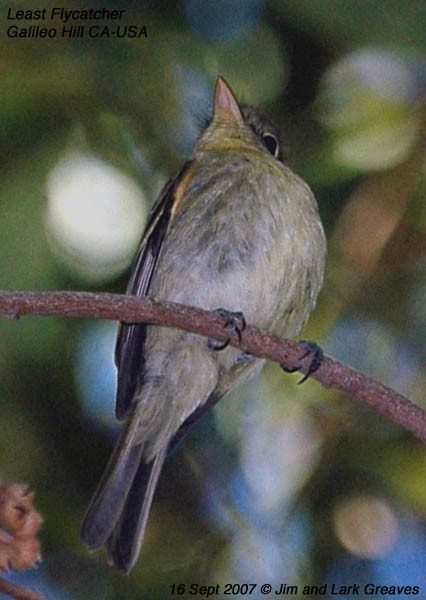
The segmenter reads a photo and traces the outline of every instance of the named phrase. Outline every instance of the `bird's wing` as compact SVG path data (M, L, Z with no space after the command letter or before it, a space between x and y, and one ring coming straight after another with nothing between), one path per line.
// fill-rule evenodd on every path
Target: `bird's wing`
M147 225L133 266L130 280L127 289L127 293L141 297L147 295L155 268L166 234L176 210L176 205L181 199L180 187L193 162L188 161L183 166L180 172L166 183L150 213ZM143 350L146 334L146 326L142 324L135 324L121 323L118 332L115 349L115 361L117 368L116 418L120 420L126 417L132 405L132 399L139 384L144 361Z

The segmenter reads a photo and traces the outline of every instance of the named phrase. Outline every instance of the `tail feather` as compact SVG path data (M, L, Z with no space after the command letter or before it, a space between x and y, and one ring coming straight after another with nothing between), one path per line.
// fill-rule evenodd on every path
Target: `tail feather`
M127 573L132 569L138 557L155 491L163 464L167 456L176 446L205 411L197 409L173 436L171 425L163 428L161 446L153 458L147 442L137 443L140 439L142 403L138 403L133 414L129 416L128 421L116 445L84 517L80 532L81 539L89 549L94 550L105 546L109 563ZM212 404L218 399L212 396ZM149 463L144 460L148 453Z
M158 480L168 449L167 443L148 466L142 461L139 467L127 496L126 502L120 518L107 542L108 562L127 573L131 570L137 559L143 539L150 510Z
M142 459L143 449L143 444L132 444L137 424L137 419L130 419L129 424L120 437L115 447L85 515L80 532L81 539L89 549L96 549L101 547L106 543L124 508L128 494Z

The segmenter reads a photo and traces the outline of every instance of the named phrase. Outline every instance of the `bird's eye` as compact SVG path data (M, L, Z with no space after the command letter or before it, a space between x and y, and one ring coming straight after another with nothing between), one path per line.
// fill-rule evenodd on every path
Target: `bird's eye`
M270 133L267 133L263 135L263 141L265 146L270 153L276 158L278 157L279 153L279 144L277 139L274 135Z

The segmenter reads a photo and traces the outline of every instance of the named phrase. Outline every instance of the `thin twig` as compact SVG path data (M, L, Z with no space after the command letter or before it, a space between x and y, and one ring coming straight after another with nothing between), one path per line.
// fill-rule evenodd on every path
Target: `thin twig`
M289 368L298 368L302 374L309 369L310 357L300 358L306 354L306 348L300 347L297 342L286 340L251 326L246 327L239 342L238 335L224 328L225 319L216 313L171 302L159 301L149 297L139 298L131 296L104 293L98 294L83 292L24 292L0 291L0 315L12 318L18 318L24 315L58 316L117 320L134 323L142 322L179 328L224 342L229 338L232 346L238 347L249 354L282 364ZM355 397L409 431L426 444L426 412L402 395L357 371L346 366L326 356L317 371L310 376L329 388L338 389Z
M44 596L39 593L27 588L19 587L1 578L0 579L0 592L9 596L17 600L44 600Z

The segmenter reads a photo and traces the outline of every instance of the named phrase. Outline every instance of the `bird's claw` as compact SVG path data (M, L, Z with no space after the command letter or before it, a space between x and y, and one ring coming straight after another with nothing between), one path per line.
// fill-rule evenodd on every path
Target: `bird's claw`
M242 333L246 327L246 320L243 313L239 311L235 312L221 308L214 310L218 315L226 319L224 324L224 328L231 329L237 336L240 344L242 340ZM209 338L208 342L208 346L211 350L218 351L224 350L230 344L230 338L221 343L220 343L213 339Z
M298 383L300 384L307 380L315 371L317 371L323 361L324 355L323 351L319 345L314 342L310 341L303 340L299 343L305 350L304 354L300 358L299 360L303 360L311 354L311 361L308 368L306 374L302 377ZM288 373L293 373L300 370L300 367L287 367L281 363L281 368Z

